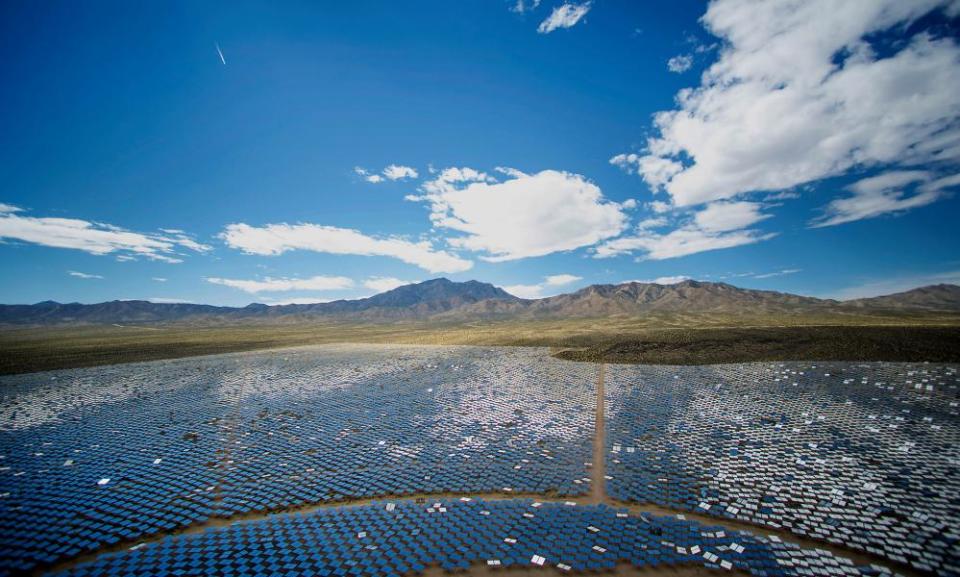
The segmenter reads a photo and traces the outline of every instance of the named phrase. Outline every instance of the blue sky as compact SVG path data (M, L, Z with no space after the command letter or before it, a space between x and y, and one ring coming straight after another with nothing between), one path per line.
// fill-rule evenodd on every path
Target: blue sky
M453 2L242 3L7 2L0 8L0 274L0 303L151 299L236 305L362 297L404 282L438 277L492 282L522 296L552 295L595 283L692 278L820 296L853 297L960 280L960 186L960 56L957 2L880 0L751 3L739 0L683 2L482 0Z

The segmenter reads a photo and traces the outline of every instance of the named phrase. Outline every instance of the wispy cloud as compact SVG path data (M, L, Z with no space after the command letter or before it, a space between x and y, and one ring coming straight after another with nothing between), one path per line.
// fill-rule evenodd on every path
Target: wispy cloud
M296 305L320 304L332 302L332 299L316 296L307 296L305 297L300 297L285 299L268 299L266 304L273 306Z
M846 188L853 194L831 201L824 209L824 214L810 223L815 228L831 226L866 219L874 218L885 214L898 213L932 203L944 196L947 189L960 186L960 174L937 178L929 171L917 170L908 171L891 171L857 181ZM907 192L913 188L912 194Z
M407 281L391 277L372 277L363 282L364 287L375 291L378 293L385 292L404 285L410 284L417 281Z
M668 60L667 65L670 72L677 73L683 73L690 69L693 63L693 57L690 55L679 55L672 57Z
M68 275L79 278L84 279L103 279L104 277L100 275L94 274L90 274L78 271L74 271L70 270L72 271L68 271Z
M340 276L315 276L307 279L287 278L275 278L267 277L261 280L230 279L214 277L205 278L207 282L234 288L250 293L291 291L296 290L342 290L352 288L354 284L352 279Z
M354 172L368 182L375 184L383 182L387 180L396 181L419 178L419 173L415 168L403 165L391 164L386 167L378 174L373 173L362 167L358 166L354 167Z
M359 176L369 183L379 183L383 181L383 177L378 174L372 174L366 169L357 165L353 170L355 174Z
M145 299L152 303L165 304L191 304L196 301L178 298L164 297L150 297Z
M547 34L561 28L566 29L575 26L589 11L591 7L591 1L580 3L565 3L561 6L555 7L551 13L546 19L542 21L538 28L538 33L543 34Z
M212 248L196 241L183 232L169 233L140 233L127 230L113 225L76 219L54 217L42 218L22 216L19 208L5 205L5 209L0 212L0 238L12 239L49 247L73 249L99 255L116 253L118 260L130 260L139 257L171 263L181 262L180 254L176 249L186 249L196 252L207 252Z
M777 271L767 273L750 275L753 279L764 279L788 275L795 274L802 271L802 269L795 269L784 269Z
M800 192L786 190L766 195L762 198L766 202L772 202L797 199L801 197Z
M223 65L226 65L225 59L222 51L218 43L215 44L215 45L217 53Z
M520 14L531 11L535 10L539 7L541 0L517 0L510 8L511 11Z
M624 281L627 282L634 282L648 284L670 285L679 283L687 280L691 280L691 277L684 275L675 275L673 276L663 276L652 279L641 279L630 281Z
M152 281L153 280L157 282L167 282L168 279L167 278L159 277L152 277Z
M771 216L762 212L762 204L752 202L728 202L722 201L711 204L687 217L679 226L668 232L656 232L670 222L662 216L642 222L634 235L621 237L606 242L595 249L595 257L602 258L641 252L641 259L660 260L680 257L702 252L728 248L751 244L772 238L776 233L765 233L757 229L747 228ZM641 226L648 222L650 226Z
M804 269L794 268L787 268L774 271L762 273L757 273L752 271L746 272L720 274L716 278L721 280L734 279L741 279L745 278L754 279L765 279L794 274L801 272Z
M259 228L243 223L229 224L220 235L228 246L250 254L273 256L294 250L307 250L322 253L345 255L380 256L395 258L434 273L441 272L453 273L469 270L473 263L448 252L434 249L429 241L414 242L397 237L375 238L352 229L304 223L300 224L270 224Z

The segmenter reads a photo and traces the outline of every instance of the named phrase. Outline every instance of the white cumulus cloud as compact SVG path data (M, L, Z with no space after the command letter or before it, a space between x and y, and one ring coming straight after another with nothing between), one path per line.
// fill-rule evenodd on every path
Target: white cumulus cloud
M668 183L672 177L683 170L683 166L680 162L670 159L650 155L642 156L632 153L616 154L609 162L629 173L640 173L648 184L652 187L655 193Z
M461 185L476 182L487 182L494 183L498 180L489 174L467 167L451 167L440 170L435 178L424 183L422 187L423 191L432 194L442 194L454 190ZM518 170L510 168L498 167L498 171L516 178L528 176ZM421 200L416 196L407 196L408 200Z
M559 286L582 280L582 277L570 274L559 274L555 275L550 275L544 278L546 286Z
M554 8L550 15L546 19L542 21L538 28L538 33L547 34L561 28L570 28L577 24L589 11L591 7L591 2L576 3L568 2Z
M525 299L535 299L542 298L543 285L539 284L532 284L528 285L520 284L515 285L509 285L500 287L504 290L514 296Z
M643 155L619 155L610 161L639 173L651 187L665 189L676 206L689 206L757 191L778 191L841 174L855 167L900 167L921 164L956 165L960 158L960 53L956 40L921 31L881 50L874 45L878 34L894 29L901 31L928 13L946 7L955 18L960 12L954 0L853 0L838 2L827 0L792 1L713 0L701 22L723 42L718 60L704 73L700 86L677 93L677 108L655 114L656 136L649 139Z
M49 247L74 249L97 255L116 253L118 260L132 260L139 257L172 263L182 262L178 249L186 249L196 252L207 252L212 248L197 242L181 231L150 233L133 232L113 225L76 219L55 217L30 217L21 215L21 210L10 205L4 205L4 210L0 210L0 239L11 239Z
M522 284L510 285L501 287L507 292L515 296L526 299L536 299L556 295L560 292L557 288L583 279L582 277L570 274L558 274L544 277L542 282L535 284Z
M406 166L392 164L383 169L383 174L387 179L395 181L405 179L418 178L419 174L414 168Z
M431 209L431 219L435 227L460 232L466 235L448 238L448 243L454 247L485 253L484 260L495 262L540 256L590 246L621 233L627 225L627 218L621 205L605 199L599 187L579 175L553 170L545 170L535 174L511 172L506 180L498 182L487 174L468 168L443 170L437 178L424 184L421 196L407 196L408 200L428 202Z
M441 272L453 273L469 270L473 263L448 252L434 249L429 241L414 242L398 237L375 238L352 229L306 223L296 224L279 223L258 227L243 223L235 223L227 226L220 236L229 246L249 254L264 255L277 255L293 250L308 250L323 253L345 255L384 256L394 258L434 273Z
M250 293L291 291L296 290L340 290L352 288L354 284L351 278L339 276L316 276L309 278L302 279L294 278L275 278L267 277L261 280L226 279L226 278L211 277L205 278L207 282L239 289Z
M694 220L699 229L709 232L721 232L745 228L753 224L770 217L770 215L761 213L761 203L743 201L737 202L724 202L720 201L707 205L704 209L695 213Z

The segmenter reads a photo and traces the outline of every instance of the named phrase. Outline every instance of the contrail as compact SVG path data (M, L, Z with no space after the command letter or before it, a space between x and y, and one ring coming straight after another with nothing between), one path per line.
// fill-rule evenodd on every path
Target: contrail
M220 48L218 43L215 43L216 49L219 56L224 66L226 64L224 56Z

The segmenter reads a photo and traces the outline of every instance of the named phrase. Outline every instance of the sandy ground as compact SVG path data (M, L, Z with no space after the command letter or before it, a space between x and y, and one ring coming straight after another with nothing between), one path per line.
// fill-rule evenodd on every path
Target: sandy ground
M786 318L753 318L749 316L706 318L701 315L677 320L647 314L642 317L484 323L445 326L434 323L403 323L336 325L319 323L211 327L171 325L127 327L85 326L30 327L0 326L0 375L226 353L334 343L380 343L435 345L529 346L558 347L561 358L590 362L617 362L655 364L706 364L782 360L913 361L960 362L960 314L930 316L821 318L808 316Z
M484 564L477 564L462 572L450 573L439 567L429 567L421 574L427 577L448 577L452 575L460 576L479 577L497 576L502 577L543 577L549 575L570 575L556 567L526 567L492 568ZM596 574L601 575L636 576L641 577L696 577L721 575L750 575L740 570L729 571L708 569L701 566L686 566L638 568L628 563L620 563L614 570Z

